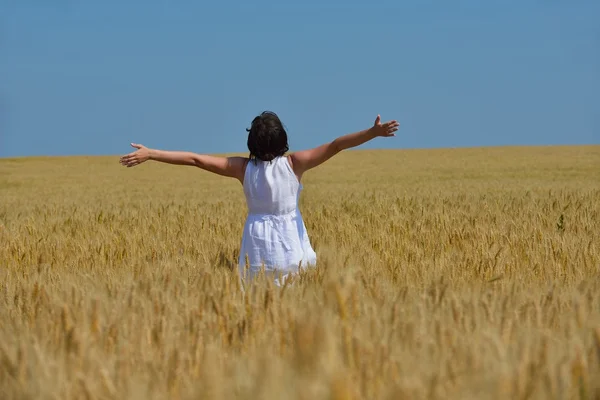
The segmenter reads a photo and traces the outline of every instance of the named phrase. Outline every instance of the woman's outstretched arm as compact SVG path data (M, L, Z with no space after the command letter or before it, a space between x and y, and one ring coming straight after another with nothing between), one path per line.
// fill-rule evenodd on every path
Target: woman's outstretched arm
M219 157L183 151L168 151L155 149L151 149L139 144L132 143L131 146L137 149L137 150L120 158L120 163L127 167L131 167L136 166L146 161L151 160L171 164L179 165L194 166L219 175L235 178L242 182L247 158L241 157Z
M372 127L358 132L345 135L337 138L333 141L312 149L293 153L290 157L295 174L300 178L304 172L312 168L315 168L343 150L358 146L377 137L388 137L395 136L394 132L398 131L399 123L394 120L382 124L378 115Z

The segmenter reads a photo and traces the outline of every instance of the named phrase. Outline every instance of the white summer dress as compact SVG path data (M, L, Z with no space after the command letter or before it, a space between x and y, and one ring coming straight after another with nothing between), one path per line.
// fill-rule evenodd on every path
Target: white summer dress
M244 177L243 188L248 208L248 213L243 232L238 266L241 279L247 281L259 273L263 266L267 275L273 277L276 285L282 284L287 276L297 272L301 263L302 268L316 265L316 254L310 242L303 219L298 207L299 198L302 187L292 169L287 157L278 157L271 161L252 160L248 161ZM246 256L248 264L246 267Z

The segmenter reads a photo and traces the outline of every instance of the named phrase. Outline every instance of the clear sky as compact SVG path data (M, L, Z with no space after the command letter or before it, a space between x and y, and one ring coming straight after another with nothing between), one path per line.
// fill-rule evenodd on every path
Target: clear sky
M278 112L289 131L291 150L312 147L343 134L369 127L379 112L383 120L398 119L402 125L396 138L377 139L363 148L416 148L506 145L600 144L600 0L413 1L387 0L204 1L106 0L0 0L0 156L121 154L130 151L130 141L157 148L212 153L246 151L246 129L255 115L266 109Z

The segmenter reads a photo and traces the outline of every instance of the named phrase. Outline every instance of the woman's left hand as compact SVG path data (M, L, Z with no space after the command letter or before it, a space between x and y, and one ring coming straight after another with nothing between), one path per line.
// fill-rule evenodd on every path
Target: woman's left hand
M120 158L120 162L123 166L132 167L142 163L146 161L150 158L150 149L140 144L131 143L131 146L137 149L136 151L128 154Z

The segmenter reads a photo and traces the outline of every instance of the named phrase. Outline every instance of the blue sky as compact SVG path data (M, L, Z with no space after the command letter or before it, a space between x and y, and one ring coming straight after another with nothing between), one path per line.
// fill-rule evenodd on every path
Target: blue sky
M373 140L363 148L419 148L506 145L600 144L600 2L579 0L495 1L335 1L331 0L275 1L182 1L0 0L0 157L36 155L82 155L121 154L130 151L130 141L157 148L212 153L246 151L246 129L255 115L266 109L278 112L289 130L291 150L316 146L340 135L369 127L379 112L383 120L396 119L402 123L397 137Z

